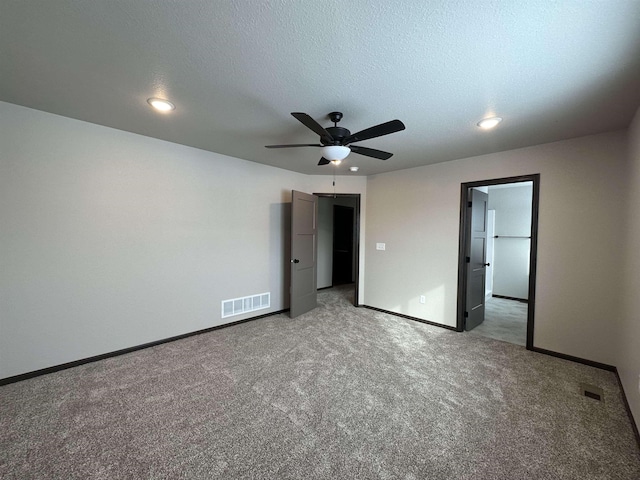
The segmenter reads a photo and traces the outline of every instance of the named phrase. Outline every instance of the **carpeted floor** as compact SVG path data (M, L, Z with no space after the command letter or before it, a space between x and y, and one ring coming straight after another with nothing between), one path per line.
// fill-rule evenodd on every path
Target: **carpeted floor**
M528 304L519 301L495 297L491 297L485 304L485 321L467 333L469 333L524 346L526 345L527 313Z
M294 320L277 315L29 380L0 387L0 477L15 479L208 479L212 478L381 479L640 479L640 455L614 374L529 351L508 343L450 331L350 305L341 288L320 292L320 308ZM602 387L606 401L599 402L577 394L581 381Z

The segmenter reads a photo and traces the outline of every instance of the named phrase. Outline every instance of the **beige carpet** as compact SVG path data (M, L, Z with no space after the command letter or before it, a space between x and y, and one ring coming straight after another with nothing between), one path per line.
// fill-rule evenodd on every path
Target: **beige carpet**
M8 479L208 479L212 478L383 479L640 479L640 455L613 373L530 352L511 344L450 331L350 305L340 289L321 292L319 309L293 320L282 314L21 382L0 387L0 477ZM578 395L579 382L592 383L604 389L605 403Z

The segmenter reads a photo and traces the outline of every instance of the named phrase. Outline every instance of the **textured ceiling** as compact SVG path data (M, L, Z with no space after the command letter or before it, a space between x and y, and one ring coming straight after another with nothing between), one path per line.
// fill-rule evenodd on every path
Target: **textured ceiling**
M405 1L339 0L132 1L4 0L0 3L0 100L308 174L330 174L333 166L316 167L321 152L314 148L266 150L264 144L317 143L318 137L288 114L295 111L307 112L324 126L331 126L326 114L337 109L345 114L341 125L354 132L398 117L406 124L407 130L360 144L396 153L386 162L352 153L338 170L358 164L360 174L367 175L627 127L640 101L640 0ZM166 97L177 105L170 115L155 114L145 102L151 96ZM505 119L494 131L480 131L475 125L481 118L495 113Z

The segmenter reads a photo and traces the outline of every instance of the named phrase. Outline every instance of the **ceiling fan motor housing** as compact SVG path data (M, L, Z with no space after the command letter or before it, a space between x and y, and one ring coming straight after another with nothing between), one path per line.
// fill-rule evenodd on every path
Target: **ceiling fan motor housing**
M342 145L342 141L346 138L350 136L350 131L345 128L335 126L333 127L327 127L326 130L334 139L333 145ZM321 136L321 143L326 145L330 143L325 142Z

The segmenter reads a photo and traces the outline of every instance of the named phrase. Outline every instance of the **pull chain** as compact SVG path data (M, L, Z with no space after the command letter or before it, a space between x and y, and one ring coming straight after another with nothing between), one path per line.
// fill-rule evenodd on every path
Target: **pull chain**
M335 168L337 168L334 164L333 175L333 185L334 195L334 199L337 198L336 195L336 191L335 187L336 183L335 176Z

